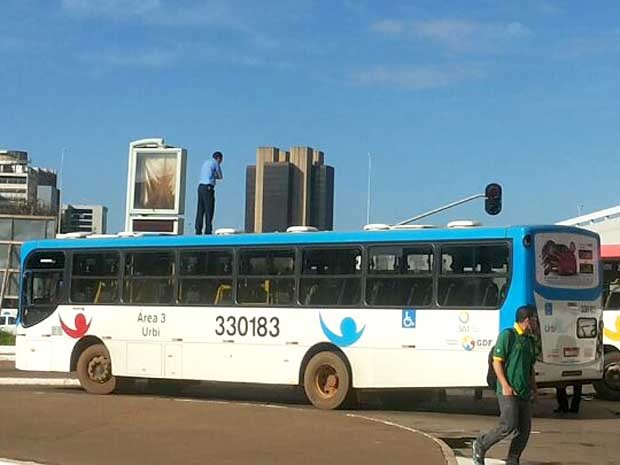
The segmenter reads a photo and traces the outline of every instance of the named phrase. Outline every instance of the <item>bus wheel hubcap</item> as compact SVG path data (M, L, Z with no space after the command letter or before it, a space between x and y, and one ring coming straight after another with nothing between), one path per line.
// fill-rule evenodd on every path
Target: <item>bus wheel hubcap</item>
M317 370L316 379L316 384L318 391L323 397L327 398L331 397L335 395L338 389L338 376L336 370L331 366L327 365L323 365Z
M92 358L88 365L88 374L91 380L100 383L104 383L110 379L111 375L110 364L108 359L104 356L99 356Z
M609 365L605 368L605 372L604 376L605 382L608 386L615 390L620 390L620 363L614 363Z

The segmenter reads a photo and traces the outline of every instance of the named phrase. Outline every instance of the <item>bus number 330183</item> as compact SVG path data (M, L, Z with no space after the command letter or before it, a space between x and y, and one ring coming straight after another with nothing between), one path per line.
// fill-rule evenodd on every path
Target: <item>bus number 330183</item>
M216 322L217 326L215 330L216 335L221 336L225 334L231 336L240 335L238 336L278 337L280 333L279 324L279 319L276 317L266 318L268 317L256 317L248 318L244 316L237 317L233 316L226 316L216 316Z

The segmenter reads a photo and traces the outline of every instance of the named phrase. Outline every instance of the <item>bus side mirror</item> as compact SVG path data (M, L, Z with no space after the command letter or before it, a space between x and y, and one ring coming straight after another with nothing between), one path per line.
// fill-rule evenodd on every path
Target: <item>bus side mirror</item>
M495 183L491 183L486 186L485 191L485 210L487 214L492 215L496 215L500 213L502 208L502 190L501 185Z

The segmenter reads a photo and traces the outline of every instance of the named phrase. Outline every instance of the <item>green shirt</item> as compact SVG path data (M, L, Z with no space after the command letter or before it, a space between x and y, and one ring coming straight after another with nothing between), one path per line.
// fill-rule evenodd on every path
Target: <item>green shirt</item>
M501 332L496 343L493 356L494 360L504 361L504 371L508 382L515 392L518 397L522 399L529 399L531 394L531 377L536 359L535 341L532 337L524 333L522 329L516 324L513 330L506 330ZM503 395L503 390L501 385L498 381L496 390L498 395ZM512 336L508 333L513 332Z

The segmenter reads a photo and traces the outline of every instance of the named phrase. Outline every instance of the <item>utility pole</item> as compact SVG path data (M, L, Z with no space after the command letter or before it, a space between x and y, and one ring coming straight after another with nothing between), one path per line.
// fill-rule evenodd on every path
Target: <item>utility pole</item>
M371 222L371 177L372 165L371 158L371 154L369 151L368 156L368 174L367 197L367 213L366 224L370 224Z
M57 221L57 233L61 233L62 209L62 176L63 172L64 160L66 149L64 146L61 150L61 154L60 167L58 175L57 183L58 187L57 188L59 192L58 204Z

